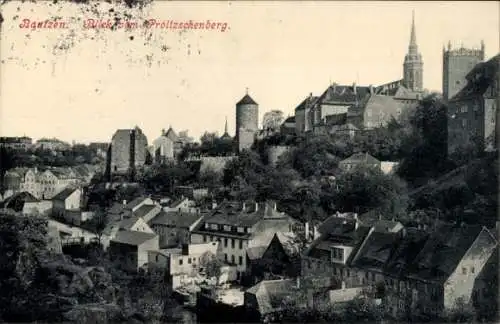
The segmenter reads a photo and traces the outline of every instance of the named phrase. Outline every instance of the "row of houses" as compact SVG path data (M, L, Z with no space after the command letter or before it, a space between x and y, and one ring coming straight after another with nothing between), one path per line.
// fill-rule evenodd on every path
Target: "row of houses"
M419 229L403 227L399 222L389 221L364 222L355 215L351 217L339 217L335 215L325 221L319 229L320 235L305 252L302 261L302 278L324 278L324 287L335 288L349 288L370 287L380 294L389 313L396 317L405 316L436 316L444 311L453 309L461 300L464 304L487 305L488 301L496 301L494 283L498 279L494 276L488 276L490 267L495 266L495 258L498 251L497 232L484 227L459 224L455 225L443 225L430 233Z
M16 150L41 149L55 151L63 151L71 149L71 145L58 139L54 138L44 138L37 140L34 144L32 138L25 136L20 137L0 137L0 147L4 147Z
M4 198L19 192L28 192L38 199L51 199L66 187L71 186L76 186L88 184L94 176L98 170L98 167L93 165L81 165L73 167L58 167L48 168L44 170L40 170L37 168L15 168L7 171L4 178L4 185L5 189Z

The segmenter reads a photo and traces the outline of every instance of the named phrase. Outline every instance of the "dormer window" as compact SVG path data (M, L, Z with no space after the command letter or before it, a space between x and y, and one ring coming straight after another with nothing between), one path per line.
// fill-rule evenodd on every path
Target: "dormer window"
M205 223L205 229L209 229L210 228L210 224L209 223Z
M245 228L243 227L238 227L237 230L238 233L245 233Z
M331 253L332 261L338 261L343 262L344 260L344 249L340 248L332 248Z
M216 224L211 224L211 229L214 230L218 230L218 225Z
M231 226L229 225L224 225L224 231L230 232L231 230Z

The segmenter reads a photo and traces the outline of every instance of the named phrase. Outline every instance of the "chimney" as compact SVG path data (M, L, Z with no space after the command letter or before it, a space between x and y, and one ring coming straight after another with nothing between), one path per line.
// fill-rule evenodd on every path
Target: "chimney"
M255 202L255 211L258 211L259 209L259 207L258 202Z
M123 200L123 205L126 205L127 203L127 201L125 200Z
M401 231L401 235L403 238L407 236L407 232L406 228L402 228Z
M373 94L374 93L374 89L373 85L370 85L369 88L370 94Z
M356 96L357 93L357 87L355 82L354 81L352 88L353 86L353 91Z
M355 230L357 230L359 226L359 223L357 219L355 219Z
M300 288L300 277L299 275L296 279L296 286L299 290Z
M341 284L341 288L342 290L346 289L346 285L345 281L342 281Z
M277 208L277 204L275 201L273 204L273 208L276 212Z
M309 237L309 224L307 221L305 224L305 236L307 240Z
M245 211L246 209L246 202L243 202L242 209L242 211Z

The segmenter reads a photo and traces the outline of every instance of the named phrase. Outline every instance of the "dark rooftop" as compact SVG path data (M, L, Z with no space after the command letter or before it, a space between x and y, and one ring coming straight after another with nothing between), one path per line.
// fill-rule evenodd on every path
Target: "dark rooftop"
M238 101L236 105L257 105L257 103L247 94L239 101Z
M151 225L161 225L175 227L184 228L188 228L194 224L197 220L204 216L198 213L188 213L175 211L169 212L161 211L156 217L151 220Z
M65 200L77 189L74 188L66 188L64 189L52 198L52 200L64 201Z

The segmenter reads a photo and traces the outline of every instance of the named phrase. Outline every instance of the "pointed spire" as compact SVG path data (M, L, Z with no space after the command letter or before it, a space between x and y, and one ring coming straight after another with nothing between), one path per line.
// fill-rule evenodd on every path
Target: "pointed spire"
M225 118L225 121L224 134L228 134L228 128L227 119L227 115Z
M417 47L416 37L415 18L415 13L413 9L412 14L412 23L411 30L410 43L409 47L410 49L410 53L414 48L416 51Z
M250 88L246 87L246 95L248 95L249 91L249 89Z

